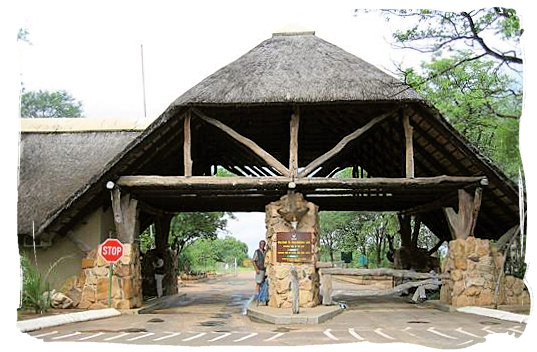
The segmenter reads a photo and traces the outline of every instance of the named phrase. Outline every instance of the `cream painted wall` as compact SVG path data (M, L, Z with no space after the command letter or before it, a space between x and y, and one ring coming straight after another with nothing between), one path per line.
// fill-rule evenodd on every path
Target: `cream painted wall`
M113 219L111 210L105 211L99 208L73 227L67 236L56 236L53 240L52 246L45 248L37 248L37 258L39 271L44 275L57 262L48 278L52 288L59 289L64 281L71 276L78 275L81 269L81 260L86 255L85 251L96 249L101 240L107 237L110 222L113 227ZM32 248L25 248L26 255L30 258L32 263L34 256Z

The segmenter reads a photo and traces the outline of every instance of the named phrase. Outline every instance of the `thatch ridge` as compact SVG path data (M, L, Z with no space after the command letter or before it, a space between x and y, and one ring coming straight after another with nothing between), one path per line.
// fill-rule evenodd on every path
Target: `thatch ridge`
M374 101L378 100L399 101L422 101L421 97L412 89L398 80L352 54L310 33L299 33L292 35L276 35L266 40L236 60L207 77L176 100L172 105L201 104L244 104L267 103L308 103L342 101Z

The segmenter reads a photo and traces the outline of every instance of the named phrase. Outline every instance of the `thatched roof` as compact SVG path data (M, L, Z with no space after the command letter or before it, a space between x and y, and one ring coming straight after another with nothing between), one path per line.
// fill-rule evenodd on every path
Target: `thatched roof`
M368 63L336 46L321 39L312 32L275 34L235 61L219 70L202 81L176 100L172 105L199 104L311 103L345 101L410 101L421 100L417 93L394 78Z
M45 121L41 119L32 119L28 121L23 118L20 145L19 185L18 200L18 234L32 234L32 221L37 230L58 207L65 203L74 192L87 186L88 181L96 174L102 172L106 164L111 160L130 142L141 133L140 126L126 125L125 122L115 120L77 119L52 119Z
M381 114L392 112L391 116L348 145L335 157L325 164L315 176L325 177L344 167L358 165L374 177L404 177L404 136L400 114L407 114L414 129L415 177L454 176L487 176L490 185L483 190L483 200L476 228L477 237L497 238L518 221L518 192L514 184L496 167L474 149L435 109L419 98L415 92L366 62L311 34L299 34L291 36L275 35L232 63L207 78L177 99L161 116L130 143L126 140L117 149L103 156L90 178L79 176L78 183L63 194L63 199L55 199L54 211L42 214L41 222L36 221L37 233L47 232L64 233L91 210L111 201L104 184L125 175L183 175L183 119L189 108L194 107L254 141L284 165L289 161L289 121L296 108L300 111L298 166L303 167L330 149L341 139ZM211 175L211 169L218 165L238 174L253 176L267 176L272 172L265 162L217 128L192 115L192 155L194 176ZM439 237L447 239L450 235L441 206L457 206L452 195L433 191L426 194L403 193L397 202L386 198L361 197L355 194L305 194L323 210L402 210L440 200L444 201L437 209L423 215L423 220ZM279 198L286 190L269 193L255 192L248 197L232 189L230 184L229 194L222 198L212 194L196 195L157 190L134 194L142 203L168 211L264 211L264 205ZM67 152L63 146L53 146L47 165L54 165L56 158ZM19 189L19 194L26 194L31 182L24 182Z

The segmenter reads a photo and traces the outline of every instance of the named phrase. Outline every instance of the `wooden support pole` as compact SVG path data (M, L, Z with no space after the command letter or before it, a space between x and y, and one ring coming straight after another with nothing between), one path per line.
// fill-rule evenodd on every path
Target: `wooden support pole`
M298 177L298 136L300 115L299 114L299 108L296 106L295 111L291 116L290 125L290 139L289 162L289 177L294 178Z
M405 141L406 159L405 157L406 165L406 177L410 178L414 178L414 163L413 140L413 128L410 123L410 119L408 114L404 114L402 117L405 137Z
M453 208L444 208L444 211L453 239L465 239L470 236L474 236L474 232L478 214L480 208L482 191L480 187L477 187L474 197L463 189L459 189L458 193L459 199L459 208L457 213Z
M193 162L191 156L191 110L188 110L184 118L184 144L183 148L184 154L184 176L192 176L192 168Z
M374 118L365 125L363 127L359 128L352 133L343 138L338 144L329 151L321 156L314 160L309 164L300 172L299 177L304 177L310 174L327 161L342 151L347 144L356 139L362 135L370 129L385 119L393 114L393 111L390 111Z
M277 170L280 174L284 176L289 175L289 169L282 164L275 158L254 142L238 133L223 123L206 115L198 109L191 109L195 114L205 122L210 124L224 132L230 136L235 140L245 146L264 161L270 166Z
M325 305L331 305L332 303L332 276L329 274L322 273L320 276L320 285L322 300L322 304Z
M112 207L117 235L117 239L124 243L133 243L136 234L138 221L138 202L128 194L122 196L119 188L115 187L111 192L112 202Z
M170 228L171 223L172 215L163 215L157 217L155 221L155 245L158 250L167 248Z

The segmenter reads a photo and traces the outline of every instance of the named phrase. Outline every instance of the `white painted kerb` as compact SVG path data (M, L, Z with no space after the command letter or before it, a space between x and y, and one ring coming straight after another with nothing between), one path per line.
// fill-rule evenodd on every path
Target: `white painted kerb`
M499 319L514 322L527 324L528 315L519 314L498 310L480 307L469 306L457 308L457 311L467 313L480 315Z
M56 315L20 321L17 322L17 327L23 332L28 332L44 328L62 325L65 324L86 321L107 318L122 315L118 310L111 308L106 309L91 310L80 312Z

